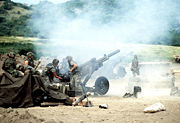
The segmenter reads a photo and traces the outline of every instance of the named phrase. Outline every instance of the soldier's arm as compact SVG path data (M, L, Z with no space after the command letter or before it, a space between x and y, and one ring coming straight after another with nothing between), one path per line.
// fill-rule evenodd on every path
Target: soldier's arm
M77 64L75 63L73 63L73 66L70 70L70 72L74 71L77 67Z
M28 61L26 60L24 63L25 67L26 66L28 65Z
M140 68L140 65L138 61L138 68Z
M58 78L59 79L63 79L61 77L57 76L56 72L53 72L54 77Z

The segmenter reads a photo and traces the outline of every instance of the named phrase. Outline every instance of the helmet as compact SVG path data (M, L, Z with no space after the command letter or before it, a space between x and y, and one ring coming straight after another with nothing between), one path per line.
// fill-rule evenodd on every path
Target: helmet
M53 65L55 65L59 63L59 60L57 59L53 59L53 62L52 60Z
M137 59L137 55L134 55L134 58Z
M65 58L69 61L73 60L72 59L72 56L68 56Z
M35 55L31 52L28 52L27 55L27 57L31 57Z
M15 53L13 52L9 52L8 55L10 58L14 58L15 57Z

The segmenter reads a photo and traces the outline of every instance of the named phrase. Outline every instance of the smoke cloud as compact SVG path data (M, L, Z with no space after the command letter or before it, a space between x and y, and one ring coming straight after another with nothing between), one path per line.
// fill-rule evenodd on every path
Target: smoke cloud
M177 0L132 0L103 0L99 1L85 0L71 0L64 3L59 4L55 4L48 2L41 2L40 4L36 5L33 11L32 21L33 21L32 25L31 25L33 29L37 30L39 36L47 38L46 45L43 50L54 55L64 57L68 55L72 55L75 60L80 64L84 62L93 57L98 57L103 56L104 53L108 53L112 51L117 49L121 49L121 54L128 58L130 53L132 56L132 51L137 51L139 47L130 44L149 44L157 44L168 36L169 32L175 23L179 23L179 18L180 2ZM109 93L112 94L115 92L110 92L115 89L111 89ZM119 94L125 93L121 91L117 93ZM111 73L107 69L107 74ZM164 44L168 43L165 39ZM117 56L113 57L117 59Z
M58 48L56 48L56 52L61 53L58 55L66 55L81 56L85 55L87 59L94 56L99 56L110 51L121 48L121 44L124 43L130 44L131 43L157 43L163 37L167 36L174 22L178 20L179 15L178 14L179 7L180 5L178 1L162 0L163 1L151 0L136 0L132 1L122 0L110 0L98 1L82 0L76 1L72 0L61 4L55 4L48 2L42 2L36 6L32 18L33 22L32 27L40 32L40 36L45 36L50 40L46 43L53 44L51 47L58 46ZM54 48L47 50L53 52ZM125 49L128 51L129 49Z

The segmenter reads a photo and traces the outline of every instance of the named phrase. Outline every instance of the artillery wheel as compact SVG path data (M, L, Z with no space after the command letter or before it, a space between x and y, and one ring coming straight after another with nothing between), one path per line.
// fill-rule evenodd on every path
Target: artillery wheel
M108 92L109 88L109 83L108 79L102 76L100 77L98 77L95 82L95 92L96 92L101 95L104 95Z

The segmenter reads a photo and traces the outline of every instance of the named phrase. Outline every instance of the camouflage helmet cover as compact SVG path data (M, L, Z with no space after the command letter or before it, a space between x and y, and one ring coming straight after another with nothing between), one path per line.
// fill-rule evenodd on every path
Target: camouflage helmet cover
M73 60L72 59L72 56L68 56L65 58L69 61Z
M137 59L137 55L134 55L134 58Z
M31 57L35 55L31 52L28 52L27 55L29 57Z

